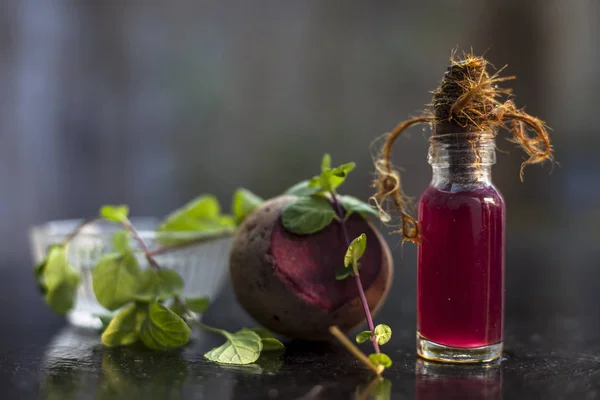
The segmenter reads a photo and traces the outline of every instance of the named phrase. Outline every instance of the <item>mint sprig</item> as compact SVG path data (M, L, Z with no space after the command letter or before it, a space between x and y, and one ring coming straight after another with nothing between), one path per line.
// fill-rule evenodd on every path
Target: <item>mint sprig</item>
M221 334L227 338L226 344L207 353L207 358L219 363L246 364L256 361L262 352L283 349L283 345L266 330L254 331L245 328L235 333L207 326L195 320L195 315L205 313L209 306L209 297L181 298L185 282L176 271L162 268L154 257L158 254L190 244L197 243L197 239L181 241L154 250L150 250L129 219L129 208L124 205L115 206L105 205L99 211L100 218L121 225L123 229L113 235L114 252L105 254L99 260L92 272L92 287L97 300L102 306L111 311L118 311L114 317L102 316L102 322L105 327L101 339L106 347L127 346L140 341L151 350L164 351L183 346L188 343L191 332L189 324L196 323L204 329ZM235 228L262 203L262 199L245 189L240 189L235 193L232 205L232 215L221 215L219 204L213 196L201 196L168 216L159 228L162 232L183 231L201 235L225 232ZM76 292L81 280L78 272L69 265L67 251L68 245L86 225L94 222L99 218L91 218L79 225L66 239L64 243L50 247L44 261L35 267L34 272L41 290L50 306L58 313L65 314L73 307ZM150 268L141 271L135 252L141 252L148 262ZM137 242L139 250L132 248L132 241Z
M369 330L358 335L356 340L360 343L370 340L375 351L371 356L367 357L342 334L337 327L332 327L331 332L360 360L368 367L380 375L383 370L391 365L391 359L380 351L379 345L387 342L391 336L391 329L386 325L379 325L375 328L370 310L366 299L359 272L360 265L359 260L365 252L367 247L367 238L364 233L351 241L346 226L346 220L353 212L365 217L369 215L378 216L378 212L373 208L355 197L338 195L336 189L344 182L348 175L355 167L355 163L346 163L334 168L331 167L331 157L325 153L321 163L321 173L307 181L303 181L291 187L286 193L299 197L282 208L282 224L289 231L298 235L315 233L324 229L335 220L339 223L348 247L344 259L343 268L335 273L335 279L343 280L352 276L356 283L361 303L363 307Z

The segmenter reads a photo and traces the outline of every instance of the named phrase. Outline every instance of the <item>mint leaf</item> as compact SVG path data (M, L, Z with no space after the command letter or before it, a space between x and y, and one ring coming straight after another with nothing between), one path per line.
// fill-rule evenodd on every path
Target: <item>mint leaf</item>
M311 234L319 231L325 228L336 216L332 208L327 199L320 197L300 197L284 207L282 211L282 222L285 228L290 231L297 234Z
M369 340L371 340L372 335L371 331L367 331L369 330L361 332L360 333L356 335L356 342L360 344L361 344Z
M119 312L110 322L104 331L101 337L102 342L106 347L124 346L129 345L137 341L142 322L146 319L146 312L140 307L135 304L131 304Z
M179 302L173 301L169 308L176 314L181 317L183 317L186 313L187 310L185 306Z
M100 210L100 216L105 219L115 222L120 223L126 222L128 220L129 208L127 205L103 205Z
M180 275L175 270L163 269L158 270L152 269L148 269L143 271L141 276L136 299L144 301L159 300L164 300L179 295L184 287L184 282Z
M331 157L330 155L326 153L323 157L322 159L321 168L321 172L332 169L331 168Z
M108 327L111 322L113 318L113 316L107 315L99 315L96 317L98 317L102 325L102 329L101 330L103 331Z
M267 338L274 338L274 336L272 332L266 328L260 327L258 328L253 328L249 329L251 330L259 335L262 339Z
M351 276L352 276L353 272L352 269L346 268L342 270L337 272L336 273L335 278L336 276L336 280L344 280Z
M373 353L368 356L368 357L374 364L378 366L380 365L384 367L385 368L389 368L392 364L390 357L383 353L376 354L378 353Z
M222 330L221 333L227 340L223 345L212 350L203 355L204 357L211 361L224 364L236 364L241 365L250 364L254 362L258 359L263 348L262 339L257 333L249 329L245 328L235 333L230 333Z
M340 201L347 214L354 213L352 212L358 213L364 216L368 214L377 217L379 216L378 211L365 202L364 202L357 198L352 196L340 196Z
M383 324L380 324L376 326L374 331L375 333L376 338L379 345L383 345L388 342L391 338L392 334L391 328L387 325Z
M324 191L329 192L333 191L342 184L345 180L349 172L351 172L355 167L355 163L351 162L340 166L333 169L329 168L323 169L320 176L312 179L310 184L313 186L317 185L317 180L318 178L318 183Z
M183 346L188 342L191 331L189 327L182 318L165 306L153 300L148 307L148 315L141 325L139 336L142 342L149 348L155 350L166 350Z
M316 194L321 191L321 187L315 187L310 185L310 180L306 180L298 183L286 190L284 194L299 196L310 196Z
M235 193L233 197L232 208L233 213L236 218L238 223L242 221L251 213L262 204L264 200L248 190L243 188L238 188Z
M120 230L113 234L113 245L116 252L121 253L125 253L130 251L130 243L131 235L129 231L124 230Z
M92 272L92 287L97 300L105 308L112 311L135 299L142 274L139 268L137 260L134 254L130 251L123 254L117 253L111 253L103 255Z
M80 274L68 264L67 251L66 246L54 246L49 251L45 265L39 272L42 277L42 284L45 291L45 299L52 309L60 315L64 315L73 307L75 300L76 292L80 282Z
M269 351L278 351L286 349L282 342L275 338L263 338L261 339L263 347L262 352Z
M220 214L220 206L218 201L213 195L204 195L196 198L177 210L168 215L162 223L158 226L158 231L185 231L204 232L221 231L235 228L236 225L234 219L230 216L225 216Z
M272 332L265 328L252 328L251 330L259 335L262 341L263 347L263 351L277 351L285 349L285 346L279 340L275 338Z
M353 240L349 246L344 257L344 265L347 267L351 265L357 266L359 260L365 252L366 248L366 241L367 239L364 233L358 237Z
M194 313L201 314L205 313L209 306L210 302L207 296L192 298L185 298L185 303L188 309Z

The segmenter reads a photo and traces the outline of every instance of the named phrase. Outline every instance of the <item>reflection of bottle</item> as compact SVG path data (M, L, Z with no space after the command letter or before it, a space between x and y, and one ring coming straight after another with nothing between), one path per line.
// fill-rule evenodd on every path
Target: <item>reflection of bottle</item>
M429 156L429 161L433 168L433 178L430 186L423 195L419 203L419 219L422 237L418 253L418 352L423 358L443 361L466 362L488 361L498 358L502 351L504 272L504 223L505 207L503 198L491 181L491 167L495 160L494 136L490 133L432 135Z
M415 400L433 400L442 399L446 400L461 399L502 400L502 370L499 364L475 365L452 365L433 363L422 360L416 360L416 387Z

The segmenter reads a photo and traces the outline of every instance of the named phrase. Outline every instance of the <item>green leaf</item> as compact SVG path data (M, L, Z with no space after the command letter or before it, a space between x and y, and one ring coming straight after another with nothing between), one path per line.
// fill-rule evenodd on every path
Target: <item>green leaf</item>
M184 305L179 302L173 301L169 308L176 314L181 317L183 317L186 313L187 310Z
M203 297L189 298L185 298L185 303L188 309L194 313L201 314L205 313L208 308L210 303L208 296L201 296Z
M176 271L168 269L162 269L158 270L152 269L147 269L141 274L139 287L136 297L136 299L144 301L159 300L164 300L179 295L184 287L184 283L182 278Z
M215 232L234 229L236 224L233 218L229 216L224 216L220 214L220 206L218 201L213 195L204 195L196 198L177 210L168 215L162 223L158 226L158 231L174 231Z
M130 232L125 230L119 230L113 234L113 245L116 252L121 253L125 253L131 250L130 242L131 236Z
M376 354L378 353L373 353L368 356L368 357L374 364L378 366L381 365L386 368L389 368L392 364L390 357L383 353Z
M367 341L371 340L372 335L371 331L367 330L359 333L356 336L356 342L360 344L361 344Z
M191 332L189 327L182 318L165 306L153 300L148 307L148 316L141 325L139 336L142 342L149 348L155 350L166 350L183 346L188 342Z
M336 273L335 278L336 276L336 280L344 280L353 275L353 273L352 269L346 268L342 270L337 272Z
M331 156L328 154L324 154L321 165L321 172L331 169Z
M282 342L275 338L262 338L263 352L268 351L276 351L283 350L286 348L285 347Z
M212 350L206 353L204 357L211 361L224 364L236 364L241 365L250 364L254 362L258 359L263 348L262 339L257 333L245 328L233 334L225 331L221 331L227 340L223 345Z
M100 210L100 215L101 217L114 222L121 223L128 221L129 207L126 205L103 205Z
M335 213L327 199L320 197L300 197L284 207L282 213L282 222L285 228L290 231L297 234L311 234L319 231L325 228L336 217Z
M45 300L55 312L61 315L66 314L74 305L77 289L81 280L78 272L69 265L67 255L67 250L65 246L55 246L50 249L45 266L39 272L42 276L42 284L45 290Z
M252 328L249 330L251 330L259 335L262 339L267 338L274 338L274 336L272 332L266 328L260 327L256 328Z
M351 172L355 167L355 163L351 162L351 163L344 164L338 167L333 169L329 168L322 170L321 174L318 178L321 187L324 191L329 192L333 191L341 185L345 180L349 172ZM313 183L314 186L314 180Z
M135 255L129 251L123 254L117 253L111 253L103 255L92 272L92 287L97 300L104 307L109 310L115 310L132 301L136 298L140 281L142 274L139 268Z
M351 265L356 265L364 253L366 249L366 241L367 239L364 233L358 237L353 240L349 246L344 257L344 265L347 267Z
M251 330L259 335L261 338L263 346L263 351L276 351L285 349L285 346L279 340L275 338L272 332L265 328L252 328Z
M311 186L311 181L306 180L298 183L286 190L284 194L299 196L310 196L319 193L322 188Z
M137 341L141 326L147 316L145 310L135 304L131 304L119 312L110 322L104 331L101 337L102 342L106 347L124 346L129 345Z
M380 324L376 326L374 331L375 333L376 338L379 345L383 345L388 342L391 338L392 334L391 328L387 325L383 324Z
M352 196L340 196L340 201L347 214L354 213L352 212L358 213L364 216L368 214L377 217L379 216L378 211L365 202L364 202L357 198Z
M98 317L102 325L102 331L103 331L108 327L111 322L113 318L113 316L107 315L98 315Z
M233 213L236 218L238 223L242 221L257 208L264 202L264 200L248 190L243 188L238 188L235 193L233 197L232 208Z

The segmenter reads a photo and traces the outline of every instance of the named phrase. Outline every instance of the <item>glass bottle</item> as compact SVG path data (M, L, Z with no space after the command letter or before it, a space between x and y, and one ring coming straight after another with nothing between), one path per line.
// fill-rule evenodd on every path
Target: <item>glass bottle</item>
M494 135L490 133L454 133L431 136L428 160L432 167L433 177L430 185L419 201L419 223L421 227L422 240L418 248L417 297L417 350L419 355L426 359L449 362L488 362L501 356L503 333L505 226L505 204L501 194L492 183L491 168L495 161L495 148Z

